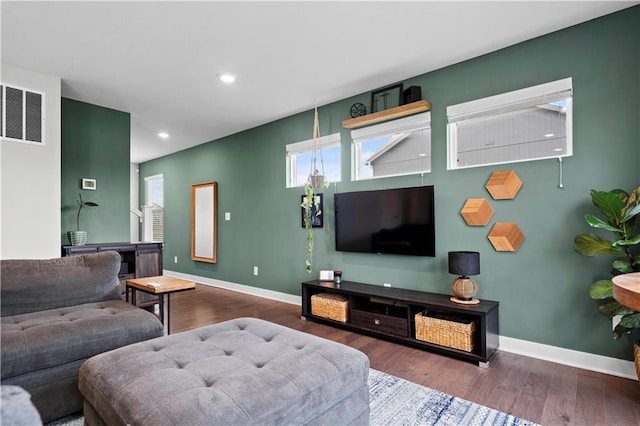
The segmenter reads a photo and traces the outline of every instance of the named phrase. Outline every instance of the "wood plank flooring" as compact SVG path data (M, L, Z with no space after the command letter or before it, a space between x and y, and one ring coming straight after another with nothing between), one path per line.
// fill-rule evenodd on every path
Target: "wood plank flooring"
M486 369L458 360L310 321L302 320L299 306L198 284L196 290L172 295L171 312L171 330L175 333L243 316L256 317L342 343L358 349L368 355L372 368L481 404L545 425L640 425L640 383L634 381L504 352L500 352Z

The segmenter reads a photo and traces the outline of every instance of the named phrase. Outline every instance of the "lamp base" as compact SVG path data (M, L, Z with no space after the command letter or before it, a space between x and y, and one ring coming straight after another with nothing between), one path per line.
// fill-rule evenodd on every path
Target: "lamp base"
M477 286L475 282L471 279L465 276L462 276L454 281L451 286L453 292L455 296L450 299L453 302L462 304L471 305L478 304L479 300L474 298L477 292Z
M469 300L466 300L460 299L454 296L452 296L451 298L450 296L450 301L461 304L468 305L475 305L480 303L480 300L476 298L473 298Z

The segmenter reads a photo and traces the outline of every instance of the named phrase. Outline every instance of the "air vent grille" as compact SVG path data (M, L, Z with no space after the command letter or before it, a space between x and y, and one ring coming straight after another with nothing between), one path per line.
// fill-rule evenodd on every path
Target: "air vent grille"
M0 88L0 92L2 100L0 108L0 135L5 140L16 141L44 145L44 125L45 121L44 106L44 93L39 92L27 89L3 84Z

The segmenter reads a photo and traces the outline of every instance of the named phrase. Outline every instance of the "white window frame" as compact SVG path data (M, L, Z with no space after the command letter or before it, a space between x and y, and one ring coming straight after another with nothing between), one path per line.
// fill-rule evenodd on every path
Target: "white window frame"
M39 146L45 146L46 142L46 133L45 129L46 117L46 96L45 92L2 82L0 82L2 89L0 92L0 98L2 113L2 126L0 139L4 141L15 142ZM6 88L8 87L22 92L22 138L20 139L6 136L6 116L7 112L6 103ZM28 92L42 96L40 108L41 120L40 126L41 136L41 141L30 140L27 138L26 124L27 120L27 107L26 96Z
M573 155L572 108L573 100L572 77L559 80L501 94L471 101L447 107L447 170L451 170L486 166L500 164L523 162L552 158L568 157ZM500 113L514 111L555 101L561 99L567 99L566 112L566 150L562 153L541 157L535 157L504 161L486 162L487 163L460 166L457 161L458 155L457 124L467 119L482 117L490 117Z
M145 204L142 209L143 211L143 221L144 225L143 230L143 241L157 241L152 237L154 236L153 223L153 208L154 208L152 195L152 191L149 190L152 182L161 180L163 183L163 205L161 206L163 211L163 218L162 233L164 238L164 181L163 174L157 174L155 175L144 177L145 186L144 184Z
M384 178L395 176L412 175L416 174L431 173L431 165L429 170L419 171L413 171L405 173L400 173L369 177L360 177L361 148L360 148L364 142L384 136L391 135L402 132L411 133L420 130L431 130L431 121L430 112L424 112L415 115L357 129L351 130L352 144L352 155L351 176L354 181ZM431 151L427 154L431 159Z
M286 146L286 188L302 187L304 183L298 185L294 185L293 179L296 175L297 177L298 165L296 160L298 155L311 152L314 146L314 141L312 139L304 141L288 144ZM317 143L317 150L336 147L340 148L341 143L341 138L340 133L335 133L318 138Z

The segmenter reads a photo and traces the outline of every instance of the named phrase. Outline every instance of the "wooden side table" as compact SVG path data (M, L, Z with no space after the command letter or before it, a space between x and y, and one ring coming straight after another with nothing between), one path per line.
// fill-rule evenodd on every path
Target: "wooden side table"
M613 296L619 303L627 307L636 311L640 311L640 272L635 272L616 276L612 278L613 286Z
M165 294L167 302L167 318L166 323L168 336L170 333L170 295L173 293L190 290L195 290L196 284L193 282L176 278L161 276L155 276L146 278L130 279L126 281L126 301L129 302L129 290L131 290L131 303L136 306L136 291L141 291L150 294L159 296L160 319L163 325L165 324L164 318L165 316Z

